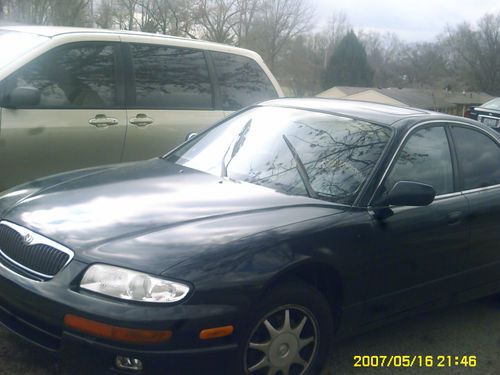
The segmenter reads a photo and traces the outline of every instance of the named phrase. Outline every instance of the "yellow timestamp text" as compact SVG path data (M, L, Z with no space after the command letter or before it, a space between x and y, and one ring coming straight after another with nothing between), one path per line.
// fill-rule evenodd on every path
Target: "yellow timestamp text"
M437 367L477 367L477 356L473 355L354 355L354 360L353 367L362 367L366 368L383 367Z

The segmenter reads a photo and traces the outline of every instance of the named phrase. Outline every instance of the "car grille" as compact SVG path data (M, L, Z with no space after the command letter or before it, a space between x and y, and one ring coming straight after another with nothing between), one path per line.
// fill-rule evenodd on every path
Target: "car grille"
M66 265L70 262L73 256L72 251L53 241L18 225L3 221L0 224L0 261L4 266L17 273L30 278L41 281L50 279L55 275Z

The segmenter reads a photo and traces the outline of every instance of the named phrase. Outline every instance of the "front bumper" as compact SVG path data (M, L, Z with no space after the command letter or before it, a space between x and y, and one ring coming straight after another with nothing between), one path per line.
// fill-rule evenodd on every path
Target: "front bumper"
M232 336L211 340L199 340L199 333L203 329L231 324L238 328L238 310L235 306L186 303L170 306L130 303L76 292L69 287L77 275L81 274L86 267L84 263L73 260L66 268L50 281L38 282L24 278L3 267L0 267L0 324L24 339L46 350L57 353L68 347L85 346L110 358L109 365L117 354L141 359L145 364L145 370L159 368L166 374L186 368L190 370L193 364L201 365L204 374L223 374L216 367L220 364L226 365L229 358L233 358L238 348L237 330ZM173 331L173 337L169 342L158 345L133 345L96 338L70 329L62 325L65 314L72 314L112 325L140 329L169 329Z

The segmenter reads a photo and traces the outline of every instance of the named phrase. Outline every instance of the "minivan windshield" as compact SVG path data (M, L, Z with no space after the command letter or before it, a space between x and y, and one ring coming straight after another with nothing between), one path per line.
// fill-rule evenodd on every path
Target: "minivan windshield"
M34 34L4 30L0 30L0 70L16 59L28 52L35 47L38 46L48 40L50 38Z
M352 204L362 185L378 160L392 133L390 128L351 118L307 110L268 106L262 106L249 109L196 137L165 157L167 161L215 175L264 186L286 194L308 196L342 204Z

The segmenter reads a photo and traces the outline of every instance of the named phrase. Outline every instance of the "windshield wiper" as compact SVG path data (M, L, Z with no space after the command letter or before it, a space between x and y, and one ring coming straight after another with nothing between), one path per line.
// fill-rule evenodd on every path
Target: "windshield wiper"
M250 128L252 122L251 118L244 126L238 135L235 142L231 142L231 143L224 154L221 163L221 178L227 177L227 168L232 160L241 148L246 139L246 136ZM225 161L226 157L233 144L234 146L232 151L231 156L226 165Z
M318 194L314 190L311 185L309 177L305 167L296 150L292 144L287 137L283 134L282 136L296 163L296 167L307 193L309 197L314 198L318 198Z

